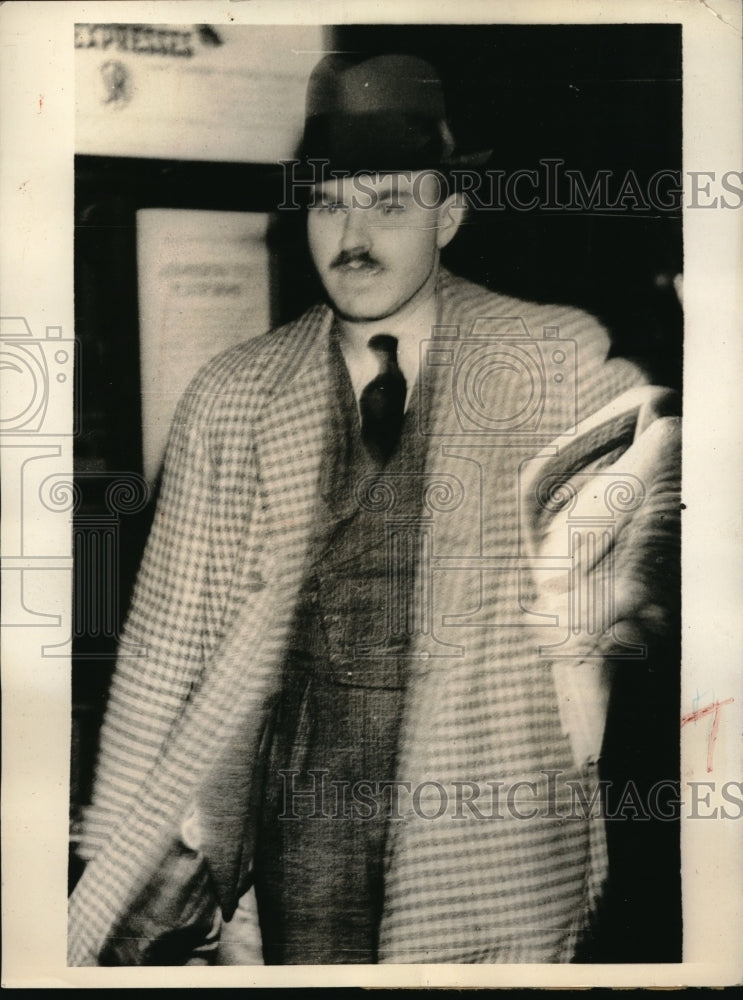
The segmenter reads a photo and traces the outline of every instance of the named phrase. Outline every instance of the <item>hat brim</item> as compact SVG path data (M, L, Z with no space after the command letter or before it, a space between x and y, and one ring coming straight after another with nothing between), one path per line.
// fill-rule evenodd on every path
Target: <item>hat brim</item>
M398 160L390 159L364 162L331 160L323 157L309 157L301 153L295 160L289 162L293 163L292 175L297 180L320 183L346 176L368 175L429 170L446 174L454 170L477 169L487 164L493 155L494 149L457 153L435 160L418 161L402 158Z
M459 168L475 167L488 161L492 151L459 152L444 119L407 111L393 110L385 112L317 114L307 118L299 159L303 177L321 180L340 176L426 170L444 171Z

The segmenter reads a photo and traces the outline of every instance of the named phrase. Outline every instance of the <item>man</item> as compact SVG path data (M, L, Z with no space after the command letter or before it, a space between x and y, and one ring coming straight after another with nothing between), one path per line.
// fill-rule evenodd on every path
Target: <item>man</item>
M283 963L468 962L563 962L578 958L598 916L607 872L603 823L574 806L595 794L611 672L604 657L642 659L651 641L664 642L670 621L647 545L661 526L671 553L675 425L658 418L666 394L642 389L643 375L626 360L607 361L608 336L589 316L569 307L545 307L493 294L445 272L439 256L462 222L463 206L447 180L460 164L445 117L440 82L430 66L409 56L323 59L308 90L305 157L315 174L306 216L310 253L329 299L291 324L217 357L196 378L178 406L166 460L161 498L130 611L126 639L147 645L147 657L119 662L105 720L86 850L91 860L71 899L69 950L71 964L164 964L198 960L222 935L222 961ZM599 527L589 559L567 543L563 489L593 507L580 515ZM605 511L594 506L601 475L633 497ZM608 595L590 620L575 612L580 594L598 591ZM260 929L257 949L241 938Z

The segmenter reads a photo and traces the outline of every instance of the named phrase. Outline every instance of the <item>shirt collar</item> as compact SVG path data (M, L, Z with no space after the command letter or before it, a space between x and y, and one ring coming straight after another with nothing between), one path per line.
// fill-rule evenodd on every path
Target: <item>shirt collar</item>
M407 384L406 409L409 403L419 373L421 343L432 336L432 329L437 320L437 310L436 295L431 295L414 313L403 318L392 317L367 332L354 331L357 335L346 335L338 329L337 333L341 351L343 355L357 402L366 384L379 373L379 363L373 351L368 348L368 339L375 333L388 333L398 339L397 359Z

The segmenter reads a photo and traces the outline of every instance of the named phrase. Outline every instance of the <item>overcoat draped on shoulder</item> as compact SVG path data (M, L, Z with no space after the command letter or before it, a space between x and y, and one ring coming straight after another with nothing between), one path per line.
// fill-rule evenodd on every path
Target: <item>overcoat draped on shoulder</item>
M219 355L199 373L180 402L171 432L157 513L136 586L102 731L92 807L86 824L84 850L89 862L70 899L69 962L93 965L122 912L142 891L196 803L202 844L223 913L228 920L250 880L251 782L264 728L279 690L286 643L313 528L328 413L330 310L319 304L293 323ZM418 800L400 799L400 817L390 821L379 955L382 962L570 962L605 877L602 824L590 819L521 818L547 796L549 777L559 773L558 805L570 779L581 781L589 798L595 775L575 762L560 717L550 664L538 650L551 642L519 541L519 468L546 444L544 436L477 419L477 390L464 417L450 367L440 352L421 368L419 408L430 440L422 519L430 544L418 570L428 603L423 623L413 638L398 768L399 780L417 790ZM545 326L567 352L572 383L545 403L552 438L645 378L626 359L607 360L609 337L591 317L571 307L538 305L498 295L441 271L437 289L440 331L466 342L477 322L520 342L528 355L545 359ZM491 369L505 415L519 413L524 380L513 364ZM394 482L360 500L378 505L381 517L394 516ZM516 790L509 810L489 800L467 807L476 790ZM143 656L123 655L134 643L146 647Z

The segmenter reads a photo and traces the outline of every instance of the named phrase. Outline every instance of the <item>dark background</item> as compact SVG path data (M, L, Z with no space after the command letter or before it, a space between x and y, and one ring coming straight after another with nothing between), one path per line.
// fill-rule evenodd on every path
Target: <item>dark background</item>
M493 150L486 167L501 170L538 169L540 159L558 158L590 179L601 169L621 179L631 168L642 185L658 170L681 171L681 26L635 25L460 26L351 26L334 29L330 48L361 53L410 52L430 60L442 75L452 131L464 150ZM142 473L135 227L135 210L145 207L270 211L282 201L282 180L275 164L234 164L80 156L76 158L75 306L81 368L76 390L82 431L76 442L75 465L82 494L76 522L81 540L96 517L107 514L106 490L122 471ZM656 382L680 388L682 365L682 315L671 281L682 269L681 206L671 210L569 211L474 211L446 253L445 262L453 271L491 287L523 298L577 304L598 316L610 331L614 353L639 359ZM115 655L118 628L91 628L78 612L73 664L72 828L89 796L97 736ZM297 315L321 294L304 245L301 213L278 216L271 228L273 321L280 323ZM152 501L117 519L118 547L99 582L113 615L117 624L123 618L152 515ZM656 847L671 860L665 883L654 882L657 891L672 897L658 914L660 939L645 956L676 955L679 927L674 842L661 836ZM637 909L623 911L611 933L635 941L635 961L642 960L645 922L636 923ZM637 858L635 845L620 857L614 880L641 880L652 858ZM91 585L81 558L76 578L76 607L80 609ZM629 756L621 739L613 751L617 761ZM622 960L608 949L595 960ZM672 759L661 762L667 777L676 765Z

